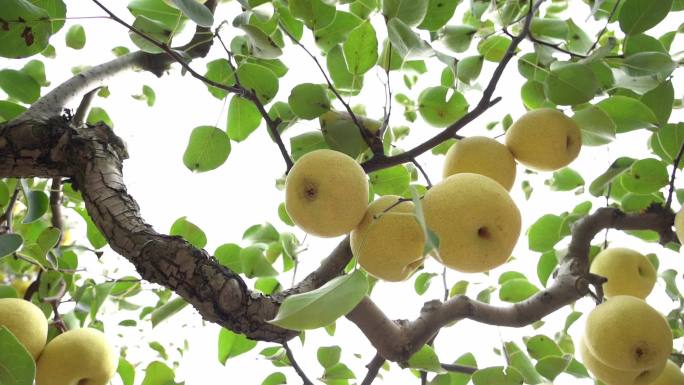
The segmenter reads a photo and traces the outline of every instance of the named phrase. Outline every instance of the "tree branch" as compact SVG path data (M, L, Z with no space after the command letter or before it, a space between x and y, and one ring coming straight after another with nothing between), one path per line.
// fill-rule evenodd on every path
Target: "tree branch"
M677 169L680 162L684 153L684 141L683 141L677 154L673 162L673 169L670 177L668 194L667 199L665 205L666 208L670 208L672 202L675 186L674 186Z
M366 375L360 385L371 385L376 378L378 374L379 370L386 361L380 354L376 354L370 362L366 366L368 370Z
M301 379L304 385L314 385L308 378L306 374L298 364L294 356L292 351L286 341L284 343L282 344L286 352L286 355L292 366L298 375Z

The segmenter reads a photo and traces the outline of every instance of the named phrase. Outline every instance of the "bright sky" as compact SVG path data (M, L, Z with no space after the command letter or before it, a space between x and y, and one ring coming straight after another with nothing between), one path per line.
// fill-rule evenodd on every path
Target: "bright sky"
M226 106L207 92L204 85L189 76L180 77L179 66L174 66L170 74L160 79L146 73L127 73L107 83L112 93L108 99L95 99L94 106L104 107L113 119L115 132L127 142L130 158L125 164L124 172L129 191L138 201L144 218L159 231L166 232L177 218L185 216L204 230L210 240L206 250L212 252L219 245L230 242L239 243L244 230L251 225L269 221L282 231L292 231L302 240L304 233L281 223L276 209L285 196L275 188L275 179L282 175L284 164L276 147L270 140L263 126L242 143L234 143L228 162L218 169L202 174L193 174L183 166L182 157L191 130L198 125L215 125L225 129ZM152 340L181 346L188 339L190 348L181 359L175 348L166 348L172 360L178 360L177 380L193 385L233 384L258 385L272 370L286 372L292 384L300 382L291 368L275 368L255 353L271 344L261 343L252 352L228 361L225 367L217 361L217 326L202 323L194 310L187 308L177 316L151 330L131 330L119 337L110 332L125 329L109 323L110 336L121 347L126 346L131 363L138 358L154 358L156 353L147 346ZM505 341L522 342L521 336L542 333L552 336L561 326L571 309L567 307L544 319L548 322L540 330L500 328L463 321L441 332L435 346L442 362L451 362L466 351L475 353L480 367L505 365L505 359L491 351ZM124 28L112 21L100 19L68 20L65 30L73 23L81 23L86 29L88 42L82 51L76 52L65 46L62 33L52 40L58 54L57 59L45 59L49 79L55 85L70 76L70 68L79 65L93 65L112 58L111 48L120 44L134 49ZM321 331L308 332L304 347L297 339L290 342L296 357L311 379L322 375L322 369L316 360L316 347L340 344L343 349L342 361L352 369L360 380L365 374L365 364L374 356L374 350L354 325L344 319L338 321L334 338ZM583 200L591 200L596 208L604 203L586 193L577 198L573 192L562 193L545 191L544 181L551 173L527 176L520 167L512 195L523 215L523 230L545 213L561 214ZM415 319L424 301L441 297L443 288L439 279L435 279L429 291L421 297L416 296L411 279L404 283L378 283L371 296L391 319ZM611 147L585 148L571 167L580 171L588 184L618 156L650 157L645 144L646 133L622 134ZM462 131L462 135L499 135L502 129L489 132L483 129L487 122L500 120L507 112L515 118L525 112L518 94L522 81L513 62L507 69L495 95L504 97L502 101ZM489 277L483 274L467 275L449 270L446 278L450 285L463 278L472 282L468 294L473 295L497 280L502 271L515 270L523 271L537 286L536 265L538 253L530 252L523 233L514 253L515 261L492 271ZM324 81L313 64L297 47L288 46L282 60L291 68L275 100L286 100L292 86L299 83ZM350 100L352 104L364 103L371 118L382 116L384 72L371 70L366 77L367 92ZM658 253L662 271L673 266L681 267L680 256L655 245L644 243L613 231L608 238L614 246L632 247L644 253ZM308 250L301 257L299 278L311 271L339 240L307 237ZM133 273L133 267L110 250L102 260L108 276L119 277ZM87 0L67 0L70 17L102 15L101 11ZM413 138L399 144L407 148L437 133L437 129L419 122L410 125ZM377 384L420 383L394 364ZM576 0L573 4L573 17L578 26L592 24L592 34L604 25L585 20L590 8ZM426 154L418 159L435 182L440 179L442 158ZM129 96L140 93L143 83L153 88L158 96L153 109ZM431 71L421 78L415 90L437 84L443 66L433 61ZM659 281L648 301L662 312L671 310ZM132 21L123 1L103 1L116 14ZM220 7L217 22L239 12L234 2ZM678 21L672 18L650 32L655 36L676 28ZM526 201L519 184L528 179L535 190L531 199ZM289 135L316 128L314 121L300 123L289 131ZM562 374L554 384L592 384ZM392 73L394 92L407 92L399 75ZM402 107L395 104L392 125L403 124ZM577 310L587 312L594 304L587 297L576 304ZM681 98L682 81L680 69L674 76L676 96ZM424 271L441 273L441 266L430 259ZM581 335L583 318L570 329L573 336ZM206 60L196 60L191 65L202 74ZM473 105L479 99L479 91L465 93ZM3 59L2 66L20 68L22 63ZM494 66L488 62L480 80L486 80ZM136 318L136 313L118 313L116 319ZM674 111L671 121L681 121L684 114ZM228 40L238 32L227 28L224 37ZM291 278L288 272L279 280L287 286ZM209 60L220 56L216 45ZM309 48L317 51L307 34ZM532 47L526 43L525 53ZM491 298L498 301L496 293Z

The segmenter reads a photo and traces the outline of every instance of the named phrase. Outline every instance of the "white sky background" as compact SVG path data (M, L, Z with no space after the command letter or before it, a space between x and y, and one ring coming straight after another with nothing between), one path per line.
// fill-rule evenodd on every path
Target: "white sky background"
M138 200L143 217L159 231L166 232L177 218L184 216L207 232L209 252L224 243L240 243L242 232L251 225L269 221L281 231L292 231L302 240L304 232L284 225L277 217L277 208L285 195L275 188L275 179L282 175L284 164L275 144L271 142L263 125L244 142L234 143L227 163L215 171L194 175L183 166L182 157L191 130L198 125L214 125L225 128L227 106L209 94L201 82L189 76L180 77L180 66L175 65L170 74L159 79L148 73L126 73L107 83L112 93L108 99L96 98L93 105L105 108L113 120L115 132L127 142L130 159L125 162L124 173L129 192ZM225 367L217 361L218 326L203 323L193 309L187 308L153 330L131 330L121 339L112 332L126 329L109 322L108 332L117 345L128 347L128 360L155 358L156 353L146 345L153 340L182 346L184 338L189 341L190 348L181 359L174 348L166 348L172 360L178 360L177 379L189 385L239 384L258 385L272 371L284 371L292 385L301 382L291 368L275 368L256 353L271 344L261 343L251 352L228 361ZM537 285L536 265L539 254L528 250L524 230L545 213L561 214L584 200L592 200L595 209L604 203L602 199L593 199L587 192L578 198L572 193L548 192L543 184L551 172L527 178L521 166L512 194L523 216L523 233L514 253L517 261L491 271L490 276L449 271L446 278L450 285L461 279L472 281L468 293L473 296L493 282L505 271L516 270L523 272ZM58 53L56 59L37 58L46 62L48 78L54 86L71 76L69 68L79 65L94 65L113 58L110 49L120 44L135 49L122 25L106 19L68 20L64 30L51 41ZM441 332L434 345L442 361L451 362L465 352L474 352L481 367L505 364L505 359L493 353L492 348L500 348L502 341L515 341L522 346L522 336L542 333L552 336L561 326L571 309L567 307L544 319L548 323L539 330L500 328L463 321ZM297 338L290 343L300 364L312 380L322 375L322 369L316 360L316 347L340 344L343 349L342 361L354 371L360 381L366 373L365 365L376 353L360 331L345 319L340 319L334 338L321 331L308 332L304 347ZM420 297L415 294L412 279L404 283L378 283L371 296L391 319L415 319L424 301L442 297L441 278L436 276L429 291ZM598 148L584 147L579 157L571 166L580 171L588 184L619 156L650 157L644 140L648 132L622 134L614 144ZM518 92L524 81L517 73L515 59L507 68L495 94L503 100L461 131L461 135L500 135L500 126L489 132L483 129L487 122L500 120L507 112L516 118L525 112ZM292 86L304 82L323 82L322 77L310 59L297 47L289 45L281 59L290 69L275 100L286 100ZM384 72L374 69L366 75L364 93L351 99L352 104L365 103L370 117L381 118L384 101L382 83ZM612 231L609 238L613 246L632 247L644 253L658 253L661 264L660 271L673 267L682 268L681 256L654 244L648 244ZM339 240L307 237L308 251L302 254L298 277L303 277L317 266ZM405 89L399 73L392 72L394 93L404 92L414 97L426 86L437 85L443 65L434 61L411 94ZM64 33L74 22L85 26L88 41L84 49L78 52L66 47L63 39ZM102 260L111 278L134 274L133 266L110 250ZM437 133L439 129L428 126L419 119L411 127L411 137L397 145L408 148ZM390 372L382 372L385 380L375 380L379 384L418 384L419 380L393 363ZM94 4L86 0L66 0L69 17L104 15ZM603 27L603 22L585 21L590 9L579 0L573 0L572 15L577 25L590 26L590 35ZM435 183L440 179L442 158L426 154L418 159ZM660 280L648 302L666 314L672 305L664 293L664 285ZM153 109L129 96L140 93L143 83L155 89L157 100ZM132 23L125 1L109 0L103 2L117 14ZM219 6L216 20L230 19L240 10L235 2ZM679 13L648 33L656 37L677 27ZM215 44L207 60L195 60L191 66L204 74L206 61L221 57L220 46ZM317 128L317 121L309 121L291 128L284 139L287 145L289 136ZM519 183L528 178L535 191L529 201L525 200ZM580 381L568 375L560 375L554 384L590 384L590 380ZM391 125L404 124L402 106L395 103ZM673 79L676 97L682 98L682 71L678 69ZM589 297L576 303L577 310L588 311L594 304ZM432 260L427 262L425 271L441 274L441 266ZM480 80L486 82L495 65L487 61ZM21 68L22 61L1 60L2 67ZM479 100L479 90L465 93L472 106ZM573 336L581 335L583 317L570 329ZM239 32L229 27L222 36L228 41ZM319 52L307 31L306 41L313 52ZM681 121L684 114L676 109L670 121ZM119 313L116 318L137 318L137 313ZM289 285L291 276L289 272L279 279L283 285ZM673 53L682 47L680 35L674 44ZM525 42L522 50L529 53L531 45ZM377 27L378 34L385 35L384 27ZM492 302L497 303L499 294L493 293ZM464 1L455 14L462 15ZM681 340L674 345L681 350Z

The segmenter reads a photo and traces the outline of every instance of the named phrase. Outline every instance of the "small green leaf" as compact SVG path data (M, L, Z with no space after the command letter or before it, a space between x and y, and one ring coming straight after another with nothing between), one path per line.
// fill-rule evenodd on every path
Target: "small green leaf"
M677 65L667 53L657 52L640 52L627 57L623 62L623 66L625 69L627 74L634 77L650 76L654 76L658 79L664 80L673 72Z
M680 123L678 124L669 124L663 126L651 136L649 143L651 150L665 162L672 165L684 141L684 123ZM680 163L677 165L680 169L684 165L680 159Z
M278 91L279 87L278 79L272 71L266 67L255 63L244 62L237 68L236 75L242 86L249 90L252 90L256 92L257 96L264 104L268 103L274 98Z
M369 174L369 179L375 193L379 195L402 195L406 190L410 184L411 178L409 171L402 165L399 165L373 172Z
M67 47L77 50L81 49L85 46L86 42L86 36L85 31L82 25L78 24L75 24L70 27L65 36L66 43Z
M605 195L609 185L611 183L618 177L624 173L636 160L628 157L620 157L613 162L606 171L598 177L590 184L589 191L593 196L597 197Z
M319 149L327 149L328 147L323 134L319 131L315 131L313 132L309 132L296 136L290 138L290 144L291 154L294 161L298 160L302 156L307 153Z
M270 277L277 276L278 272L273 268L270 262L265 258L264 251L260 246L249 246L240 250L239 257L241 264L241 270L244 275L249 278L258 277Z
M222 130L216 127L210 126L201 126L193 129L187 146L183 156L183 164L190 170L194 172L206 172L217 168L223 164L227 159L231 150L230 140L227 134Z
M227 86L233 85L235 82L234 72L228 60L222 58L211 61L206 64L206 72L204 76L208 79L220 84ZM207 84L208 91L215 97L221 100L227 96L228 91L212 86Z
M490 367L488 368L484 368L477 371L472 375L472 379L473 385L519 385L523 384L523 376L514 368L510 367L506 368L502 367Z
M341 353L341 348L338 346L332 346L326 347L324 346L317 349L317 357L318 361L323 368L327 369L338 363L340 359Z
M12 98L26 104L30 104L36 101L40 96L40 84L32 77L24 72L10 69L0 70L0 88Z
M469 84L476 79L480 75L483 65L484 61L484 57L480 55L472 56L466 57L461 60L457 63L456 72L456 77L461 81L467 84Z
M145 370L145 376L141 384L142 385L164 385L175 384L175 375L174 371L165 364L159 361L155 361L150 363Z
M525 383L532 384L537 384L542 383L543 379L536 370L529 357L513 342L508 342L503 345L508 357L509 365L519 371L523 378Z
M366 277L359 269L353 273L335 278L319 288L309 292L290 296L284 300L275 319L269 322L279 326L294 330L300 330L313 329L325 326L351 311L363 298L368 290L368 282Z
M20 249L23 243L23 239L21 235L17 234L0 234L0 259L15 252Z
M674 99L674 89L672 81L667 81L660 84L660 85L646 93L641 97L641 101L652 110L657 119L659 124L661 127L667 124L672 112Z
M26 196L26 200L28 204L28 211L26 215L22 221L22 223L26 224L31 223L39 219L47 212L49 204L49 199L47 195L42 191L36 190L23 190Z
M268 376L263 380L261 385L280 385L287 384L287 380L285 375L283 373L279 372L274 372Z
M528 241L530 250L542 252L552 249L555 244L560 240L560 231L563 220L558 215L546 214L537 220L528 230Z
M51 15L44 9L27 0L3 0L2 9L2 19L7 20L18 21L10 23L5 22L4 28L0 28L0 56L8 58L25 58L41 52L48 46L48 42L50 35L59 29L59 25L55 22L54 31L51 21ZM56 19L60 16L55 14ZM66 14L62 15L62 19Z
M616 125L616 133L622 133L643 128L652 128L659 122L653 111L640 101L626 96L619 95L615 95L599 102L596 106L606 112Z
M657 191L661 188L668 184L669 178L666 165L662 161L651 158L636 161L631 165L630 169L621 176L621 182L623 187L629 191L638 194L649 194Z
M394 69L399 67L409 65L406 61L425 58L433 54L432 47L407 25L398 18L394 18L387 23L389 41L391 44L391 51L384 48L382 58L382 67L386 69L389 64L390 69ZM386 56L391 52L392 57L388 61Z
M467 25L459 25L453 26L449 25L438 31L438 44L456 53L461 53L466 51L469 47L477 31L477 28Z
M578 110L572 118L580 127L582 136L582 145L595 146L607 144L614 140L616 135L616 125L608 114L603 110L595 106L588 106L588 107Z
M648 0L625 0L621 8L619 16L619 22L620 28L625 34L630 35L636 34L647 31L655 26L659 23L666 17L672 6L673 0L660 0L656 1Z
M441 373L445 371L442 369L441 364L439 358L432 347L426 344L418 351L409 358L408 362L408 366L415 369L419 369L427 371Z
M107 113L103 108L97 107L92 107L86 119L86 123L91 125L95 125L101 122L107 125L108 127L113 128L114 126L113 122Z
M238 356L251 350L257 345L257 341L251 340L246 337L242 334L235 333L225 328L220 329L218 341L218 356L219 362L224 365L228 359Z
M452 0L448 1L440 0L428 0L427 8L425 16L417 27L417 28L431 31L436 31L443 27L453 16L456 8L462 0ZM422 3L422 1L418 1L414 3Z
M36 366L32 356L13 334L5 326L0 326L0 383L4 385L32 385L35 376Z
M172 35L172 31L169 27L158 21L154 20L142 15L136 17L133 23L133 28L159 43L164 44L170 42ZM163 49L154 44L133 31L129 31L129 36L131 40L137 47L146 52L154 54L164 52Z
M361 19L354 15L354 14L338 10L332 23L325 27L314 31L314 36L317 46L324 52L328 52L339 44L344 42L350 32L356 28L361 23Z
M562 351L556 342L552 339L544 335L539 334L529 338L526 338L525 342L527 351L531 357L537 360L540 360L546 357L553 356L559 357L563 355Z
M320 29L325 27L332 23L335 17L336 13L335 7L320 0L289 0L289 9L294 17L304 21L307 26L312 30Z
M205 6L204 7L203 2L199 2L196 0L170 0L180 10L193 21L199 25L205 27L211 27L214 21L212 12Z
M571 191L576 189L581 186L585 184L583 177L576 171L567 167L554 172L551 179L546 181L546 183L552 191Z
M422 0L417 1L411 0L384 0L382 3L382 12L386 19L389 20L396 18L400 20L407 25L412 27L418 25L424 18L428 10L428 0Z
M125 358L120 357L119 360L117 371L122 381L123 385L134 385L135 377L135 367L131 363L124 359Z
M237 274L242 273L242 262L240 259L240 255L241 247L237 245L232 243L228 243L220 246L215 250L214 255L220 264L227 267L232 271Z
M493 35L479 42L477 49L479 53L488 61L495 62L500 62L503 58L509 47L511 43L511 39L503 36Z
M151 319L152 327L156 326L160 323L177 313L189 304L181 297L176 297L153 311L151 315Z
M418 97L419 111L424 120L429 124L436 127L445 127L453 123L466 114L468 108L468 104L465 98L461 93L449 88L440 86L425 88Z
M330 110L331 104L326 88L319 84L305 83L296 86L292 89L289 97L288 102L293 112L300 118L309 120L317 118L325 112Z
M46 78L45 70L45 66L43 62L39 60L31 60L24 65L20 71L32 77L41 87L45 87L50 85L50 83Z
M330 381L351 379L355 378L355 374L343 363L337 363L330 367L325 369L323 377L324 382Z
M577 63L569 63L551 70L544 83L546 96L552 102L559 105L575 105L587 102L594 97L599 88L599 84L593 72L588 66Z
M419 274L416 278L414 282L414 289L417 294L422 295L427 291L430 286L431 280L438 274L432 273L428 273L424 272Z
M537 264L537 275L540 281L545 288L549 278L555 269L558 264L558 260L555 254L555 250L551 250L546 252L541 255Z
M566 354L561 357L553 356L545 357L538 361L535 367L538 372L545 377L553 381L557 376L565 371L568 367L572 361L573 356L569 354Z
M516 278L504 282L501 287L499 293L499 299L506 302L514 303L523 301L539 291L540 290L525 278Z
M360 75L365 73L373 67L377 61L378 57L378 43L375 30L369 21L365 21L353 30L350 33L343 45L344 54L348 68L351 74Z
M195 247L199 248L203 248L207 243L207 239L205 233L196 225L187 220L186 217L179 218L173 223L169 232L169 235L174 236L180 236L191 244Z

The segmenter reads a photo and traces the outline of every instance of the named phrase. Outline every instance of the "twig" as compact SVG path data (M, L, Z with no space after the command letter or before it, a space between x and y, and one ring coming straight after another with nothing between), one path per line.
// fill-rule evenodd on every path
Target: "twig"
M467 374L472 374L478 370L478 368L474 367L457 364L450 364L440 363L441 367L445 370L449 371L450 372L455 372Z
M385 360L378 352L374 357L365 367L369 370L360 385L370 385L374 381L378 374L379 370L385 362Z
M673 169L670 177L669 186L668 196L665 205L666 208L670 208L671 206L674 190L674 186L677 168L684 154L684 141L683 141L677 154L673 162Z
M424 178L426 182L428 189L433 187L429 177L423 168L415 158L412 158L411 161L416 167L420 172Z
M4 213L0 217L0 224L5 223L7 228L6 232L11 234L12 230L12 219L14 207L18 198L19 191L20 189L18 181L15 188L15 189L9 201Z
M606 32L611 19L615 14L620 3L620 0L617 0L606 21L606 23L603 28L597 35L596 39L592 45L587 52L587 54L591 52L595 49L603 35Z
M49 198L51 213L51 222L52 226L60 230L60 242L62 238L61 232L64 230L63 218L61 210L61 178L57 177L52 179L52 181Z
M282 346L283 346L286 352L287 357L296 372L302 380L304 385L314 385L308 378L296 361L292 352L287 342L283 342Z
M524 25L521 32L513 38L504 56L495 69L486 88L483 93L480 100L476 106L457 121L446 128L435 136L405 152L389 157L374 157L362 164L365 171L370 172L408 162L412 159L431 149L446 140L454 137L457 131L464 127L478 117L492 106L500 101L501 97L492 98L498 83L507 65L515 54L517 48L521 41L525 39L529 32L530 25L534 14L545 0L537 0L535 4L531 7L527 15L524 20Z
M80 126L84 123L87 114L90 108L91 103L97 91L99 91L102 87L100 86L88 92L83 96L82 100L77 109L72 120L72 124L75 128Z
M447 283L446 276L446 271L447 273L446 266L443 268L442 277L442 281L444 290L443 301L447 301L449 297L449 293L450 291Z

